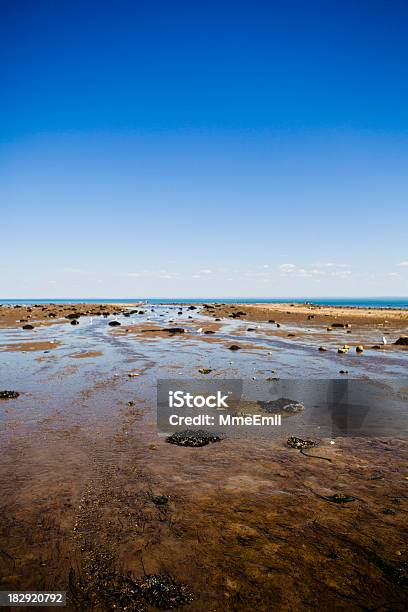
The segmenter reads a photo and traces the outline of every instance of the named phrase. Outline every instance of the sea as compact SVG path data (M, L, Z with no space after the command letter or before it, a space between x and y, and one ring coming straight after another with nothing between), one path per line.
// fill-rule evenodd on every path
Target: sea
M143 302L149 304L185 304L220 303L238 303L247 304L262 303L266 304L281 303L311 304L329 306L345 306L365 308L404 309L408 309L408 297L376 297L356 298L350 297L338 298L322 297L318 298L310 297L289 297L269 298L255 297L251 298L238 296L237 297L221 298L212 297L198 298L141 298L137 297L131 298L71 298L58 299L52 298L35 298L13 299L15 298L0 299L0 304L14 305L21 304L58 304L65 303L69 304L84 303L128 303Z

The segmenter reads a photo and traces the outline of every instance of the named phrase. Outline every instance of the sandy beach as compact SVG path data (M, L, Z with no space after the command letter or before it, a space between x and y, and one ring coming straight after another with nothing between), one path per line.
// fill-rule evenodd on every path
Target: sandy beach
M2 590L66 590L69 610L147 610L181 608L192 610L405 610L408 603L407 472L407 345L394 343L408 332L407 310L342 308L284 304L135 305L125 304L45 304L0 308L0 389L18 392L18 397L0 399L1 489L0 561ZM254 385L279 384L291 379L333 379L382 382L384 416L393 422L375 435L334 435L306 416L314 407L306 401L304 413L287 416L283 429L272 436L225 435L221 441L196 449L168 444L156 425L156 383L159 378L245 379ZM288 437L303 433L318 443L305 454L287 444ZM345 345L350 347L343 355L337 351Z

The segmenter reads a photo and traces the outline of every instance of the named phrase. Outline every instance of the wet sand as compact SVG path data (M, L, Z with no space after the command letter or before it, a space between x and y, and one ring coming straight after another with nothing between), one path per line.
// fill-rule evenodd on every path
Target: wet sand
M408 602L407 488L408 484L406 427L396 437L338 437L333 441L315 431L320 446L309 453L329 458L331 462L307 456L286 445L286 435L228 438L203 448L185 448L169 445L157 431L155 416L155 383L158 377L198 377L202 365L212 367L210 377L267 379L274 371L281 377L336 377L344 363L354 378L375 378L380 370L385 380L397 380L406 374L408 352L394 348L338 355L336 349L343 341L375 343L381 321L377 312L372 320L349 313L346 320L353 326L326 332L326 312L310 322L307 311L284 317L285 305L280 312L281 329L265 322L274 317L260 307L236 306L247 313L244 320L230 319L231 307L218 307L216 317L205 314L208 309L189 310L166 306L127 316L131 308L109 305L109 316L96 316L102 307L86 305L62 307L52 325L24 331L16 321L25 315L0 312L0 343L17 348L10 352L0 352L0 389L14 389L21 393L17 399L0 400L0 441L3 459L0 465L0 562L2 590L67 590L70 610L163 610L171 604L162 591L150 588L147 576L169 576L175 581L173 601L190 610L405 610ZM40 357L20 348L32 334L38 342L58 341L58 347ZM407 331L406 312L389 323L391 339ZM327 499L338 492L355 498L351 503L337 504ZM42 323L53 306L33 312L32 320ZM76 313L81 310L78 326L67 325L62 317ZM160 330L173 326L186 328L185 334L170 334ZM251 350L231 352L227 346L240 343ZM328 352L317 351L323 337L327 339ZM115 319L122 323L116 327L108 326ZM199 328L216 332L206 336Z

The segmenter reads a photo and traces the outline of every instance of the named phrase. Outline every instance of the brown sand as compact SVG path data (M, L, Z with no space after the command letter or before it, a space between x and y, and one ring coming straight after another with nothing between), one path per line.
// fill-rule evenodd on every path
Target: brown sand
M40 351L51 350L57 348L62 343L58 341L50 342L52 341L43 341L41 342L22 342L10 344L0 345L0 350L10 352Z

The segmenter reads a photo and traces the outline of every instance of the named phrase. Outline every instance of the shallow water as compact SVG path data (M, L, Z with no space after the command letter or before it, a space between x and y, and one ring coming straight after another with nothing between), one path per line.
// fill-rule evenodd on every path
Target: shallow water
M70 606L111 610L109 587L114 572L140 577L146 574L167 573L192 588L195 597L190 610L312 609L403 609L406 604L407 525L407 412L407 352L367 350L363 355L336 355L335 348L347 340L344 331L332 332L325 345L334 350L319 354L320 333L293 327L299 338L277 337L267 324L247 333L248 321L221 321L221 329L207 338L196 330L214 322L194 311L192 320L177 315L178 307L164 305L134 319L189 328L189 334L167 338L118 333L107 324L112 318L80 317L80 325L58 324L36 328L33 333L18 329L0 329L1 345L55 340L61 343L48 351L0 351L0 388L20 391L19 399L0 401L1 493L0 562L3 589L68 589ZM196 379L202 366L213 370L205 379L244 379L245 397L251 401L265 399L266 388L278 386L278 394L296 393L304 401L306 387L299 381L343 379L338 370L347 367L349 379L372 382L368 388L380 406L369 418L380 423L375 433L348 437L321 419L328 407L309 396L304 413L286 418L284 428L272 436L243 434L200 449L182 448L167 444L156 428L156 384L157 378ZM288 434L317 438L319 446L311 451L329 461L305 456L284 444ZM344 506L331 503L325 498L339 491L355 496L357 500ZM153 496L166 495L170 501L162 508L151 501ZM132 317L117 316L123 327L131 325ZM227 349L234 342L246 346L235 353ZM281 379L265 386L266 377Z

